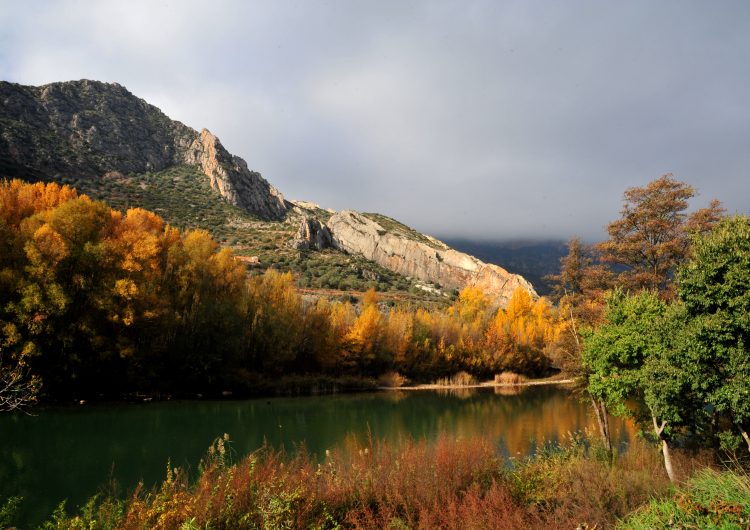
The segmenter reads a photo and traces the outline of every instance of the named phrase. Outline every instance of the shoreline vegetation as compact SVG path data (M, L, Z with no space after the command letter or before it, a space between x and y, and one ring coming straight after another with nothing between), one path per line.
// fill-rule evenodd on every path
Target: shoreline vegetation
M396 386L378 386L377 389L389 391L400 390L408 391L427 390L450 390L454 389L458 390L471 389L502 388L553 385L571 385L575 383L574 379L562 377L557 375L549 377L536 379L526 379L515 382L505 382L493 380L481 382L473 384L447 383L429 383L412 385Z
M750 478L745 473L725 471L710 452L694 450L675 451L675 467L682 480L673 486L664 470L658 449L639 439L621 453L610 453L596 438L585 433L570 433L567 439L555 444L542 443L534 457L519 459L500 457L495 442L483 437L460 439L445 434L432 441L407 439L396 445L383 441L350 439L318 458L301 448L292 454L266 446L240 458L234 452L229 434L215 440L195 472L167 464L165 480L150 490L141 485L122 497L105 490L77 508L61 503L40 530L122 530L156 528L163 530L232 529L422 529L614 528L640 530L651 528L745 528L750 514ZM10 525L22 501L11 498L0 511L0 524Z
M414 382L452 381L459 377L488 378L507 370L536 378L553 372L570 324L546 298L534 299L525 289L517 288L504 308L477 287L465 287L448 307L433 308L381 299L373 288L360 298L337 301L308 299L299 292L293 275L272 270L257 275L227 248L223 248L204 230L180 230L165 223L157 214L137 208L119 212L64 185L0 180L0 345L0 377L15 382L5 395L25 396L27 405L36 399L95 400L102 396L139 395L273 395L281 377L288 379L279 393L301 394L336 387L338 383L313 384L312 391L304 389L307 379L337 380L377 379L392 371ZM25 405L22 399L13 401L13 409Z

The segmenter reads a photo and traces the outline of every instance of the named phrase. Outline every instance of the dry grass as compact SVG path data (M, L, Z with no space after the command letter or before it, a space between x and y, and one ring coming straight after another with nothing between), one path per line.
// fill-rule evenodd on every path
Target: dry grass
M666 498L672 491L657 450L639 442L613 461L595 446L591 447L580 437L572 436L562 448L546 451L533 460L518 462L511 468L499 457L491 440L481 438L458 440L444 436L432 442L407 440L396 446L385 442L349 440L319 460L304 452L289 455L266 447L230 465L225 440L218 440L203 463L201 475L191 484L184 472L171 469L159 489L149 492L137 491L123 504L108 500L90 514L91 519L116 521L106 528L132 529L255 528L341 528L364 529L397 528L475 529L540 528L613 527L616 521L653 498ZM55 528L88 528L88 518L61 519ZM706 464L693 458L677 457L683 470Z
M478 385L478 380L474 376L464 371L461 371L453 375L436 380L433 384L440 386L450 386L457 387Z
M382 387L395 388L401 387L407 383L408 379L404 376L394 371L390 371L381 375L378 379L378 385Z
M495 384L506 385L518 385L527 381L527 378L523 375L508 371L505 371L499 374L496 374L494 380Z

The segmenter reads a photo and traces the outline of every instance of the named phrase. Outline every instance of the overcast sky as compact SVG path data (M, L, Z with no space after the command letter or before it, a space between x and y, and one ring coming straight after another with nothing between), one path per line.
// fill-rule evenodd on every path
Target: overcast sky
M430 234L481 239L602 237L604 224L618 216L623 190L669 172L698 188L697 206L717 197L733 212L747 213L750 206L750 2L744 1L437 1L176 1L0 1L0 79L34 85L81 78L116 81L188 126L211 129L231 152L242 157L289 198L309 200L331 208L382 212Z

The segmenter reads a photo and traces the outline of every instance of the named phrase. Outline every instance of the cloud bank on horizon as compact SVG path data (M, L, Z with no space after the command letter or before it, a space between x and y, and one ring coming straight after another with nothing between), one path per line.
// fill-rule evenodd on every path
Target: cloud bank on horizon
M116 82L193 128L210 128L231 152L244 158L287 196L317 202L326 207L382 212L430 234L481 239L603 237L605 224L618 216L623 190L669 172L699 189L696 207L718 197L731 212L748 213L750 193L750 3L739 0L711 2L677 0L617 2L581 1L355 1L99 1L17 2L1 0L0 17L0 79L35 85L80 78Z

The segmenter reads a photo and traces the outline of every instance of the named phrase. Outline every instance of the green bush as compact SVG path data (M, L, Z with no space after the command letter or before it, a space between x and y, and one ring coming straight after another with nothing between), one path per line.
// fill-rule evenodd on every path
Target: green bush
M699 473L672 498L661 500L653 500L645 507L626 518L617 528L625 530L643 530L655 528L702 528L733 529L747 528L750 521L750 480L749 476L727 471L721 473L708 468Z

